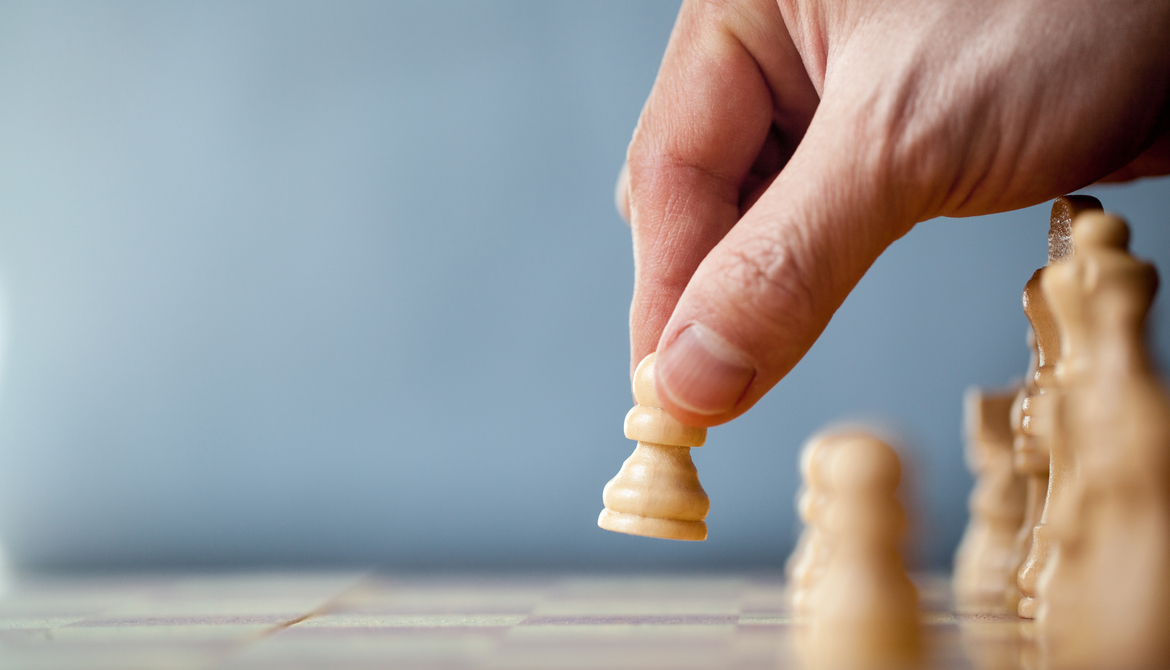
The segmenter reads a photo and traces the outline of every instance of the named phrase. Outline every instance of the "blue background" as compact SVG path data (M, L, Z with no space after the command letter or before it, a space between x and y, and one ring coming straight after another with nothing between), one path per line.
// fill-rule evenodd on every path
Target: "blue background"
M614 2L370 3L0 3L0 282L3 365L0 375L0 540L14 562L25 567L230 566L257 564L378 564L399 567L739 567L780 565L795 538L796 455L805 436L835 419L877 419L904 435L922 563L945 566L962 529L970 481L961 458L961 394L967 385L998 386L1023 373L1027 358L1019 292L1034 269L1045 263L1048 205L988 218L927 221L890 249L863 280L806 359L752 413L715 430L694 458L713 503L706 543L675 543L606 533L595 527L603 486L633 448L620 429L629 405L627 323L632 274L629 234L611 204L614 178L669 35L676 3ZM1090 190L1134 223L1134 251L1170 268L1169 183L1153 180L1129 187ZM1160 352L1168 351L1165 310L1155 323Z

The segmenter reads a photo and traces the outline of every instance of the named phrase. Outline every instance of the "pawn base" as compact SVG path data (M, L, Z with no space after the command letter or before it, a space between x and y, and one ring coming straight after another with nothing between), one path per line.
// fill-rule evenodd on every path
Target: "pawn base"
M707 524L703 521L688 521L649 517L617 512L605 508L599 516L598 525L602 529L634 535L689 541L704 541L707 537Z
M1037 612L1039 603L1035 598L1027 597L1022 597L1017 606L1018 617L1026 619L1035 619Z

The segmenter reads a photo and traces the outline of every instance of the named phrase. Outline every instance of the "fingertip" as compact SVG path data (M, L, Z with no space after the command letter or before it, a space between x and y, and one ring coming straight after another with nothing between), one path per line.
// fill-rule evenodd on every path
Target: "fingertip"
M656 388L661 398L681 416L679 420L696 425L711 425L728 421L756 377L757 365L748 355L710 328L701 323L696 322L688 325L659 351L656 363Z

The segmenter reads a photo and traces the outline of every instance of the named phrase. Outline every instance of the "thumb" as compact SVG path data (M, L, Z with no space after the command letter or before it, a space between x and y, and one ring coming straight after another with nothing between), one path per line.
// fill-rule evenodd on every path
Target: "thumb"
M766 192L702 261L680 298L658 344L656 385L666 410L687 424L709 426L729 421L747 410L797 364L822 332L841 303L883 250L917 221L892 193L882 166L888 165L878 132L868 133L866 111L833 112L825 99L793 157Z

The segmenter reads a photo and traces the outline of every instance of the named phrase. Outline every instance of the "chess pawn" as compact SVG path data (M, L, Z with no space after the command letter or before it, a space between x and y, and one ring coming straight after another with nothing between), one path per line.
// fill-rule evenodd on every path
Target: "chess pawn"
M1021 408L1021 433L1032 440L1031 449L1048 452L1048 476L1043 508L1039 519L1032 528L1028 553L1016 574L1019 597L1017 611L1020 617L1034 618L1038 604L1036 597L1037 580L1048 559L1051 541L1047 529L1047 512L1054 496L1059 497L1066 476L1071 465L1069 454L1057 432L1057 407L1061 390L1055 371L1060 360L1068 352L1064 334L1055 320L1041 286L1047 267L1037 271L1025 287L1024 310L1035 334L1038 350L1039 366L1035 375L1036 394L1026 397ZM1076 248L1072 232L1072 221L1082 213L1101 210L1100 201L1088 196L1062 196L1053 202L1048 240L1050 263L1062 262L1074 257Z
M802 482L796 496L796 506L797 514L803 525L801 532L793 551L785 562L785 577L787 585L791 585L793 575L809 550L811 538L811 510L817 495L810 471L812 467L811 462L815 455L815 441L808 441L802 448L799 460L799 470Z
M1045 660L1052 668L1085 669L1151 670L1166 667L1170 650L1170 520L1170 401L1151 364L1145 337L1145 320L1158 284L1155 269L1127 254L1128 228L1118 217L1102 214L1084 214L1074 224L1075 258L1054 266L1042 284L1057 317L1075 347L1062 357L1057 373L1066 391L1062 418L1076 467L1070 472L1062 494L1048 503L1049 525L1053 546L1051 558L1039 577L1037 622Z
M598 519L599 527L616 532L678 540L706 540L707 528L704 520L709 510L709 498L701 486L689 449L705 444L706 428L685 426L662 409L654 384L654 353L642 360L634 373L633 388L636 404L627 415L625 421L625 437L637 441L637 446L615 477L603 489L604 508Z
M831 458L833 445L838 443L847 435L842 432L828 432L816 435L808 441L802 451L800 463L803 485L798 497L797 508L804 527L795 549L786 564L787 599L793 612L799 614L807 614L809 607L808 601L827 562L828 548L821 522L828 500L828 492L824 480L824 473L827 461Z
M1031 352L1028 371L1012 405L1010 415L1014 470L1025 482L1024 515L1016 534L1011 557L1012 565L1008 587L1005 592L1005 612L1017 612L1021 595L1018 583L1018 574L1030 551L1034 528L1040 522L1047 493L1050 456L1046 442L1025 433L1023 427L1023 410L1030 397L1039 393L1034 379L1039 368L1039 353L1034 332L1030 327L1027 332L1027 343Z
M1010 414L1016 395L1014 390L991 394L972 387L965 396L966 454L968 467L977 479L969 499L969 523L956 553L953 582L956 600L960 611L974 613L1005 613L1007 590L1015 581L1018 564L1013 561L1016 537L1024 516L1025 490L1024 480L1014 471Z
M813 667L837 670L904 667L920 659L921 649L916 590L904 571L898 547L904 527L904 513L894 494L902 471L895 451L875 436L854 433L842 437L834 447L824 476L830 495L822 523L831 548L828 563L812 594L805 654Z

